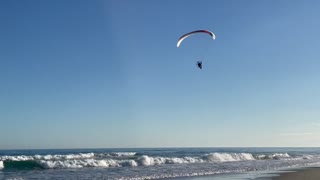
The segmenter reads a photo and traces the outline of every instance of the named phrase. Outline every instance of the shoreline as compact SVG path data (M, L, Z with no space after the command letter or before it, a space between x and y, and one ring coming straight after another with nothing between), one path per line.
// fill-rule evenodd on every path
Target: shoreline
M171 180L177 179L175 180L320 180L320 167L316 166L312 167L306 167L287 169L271 171L267 172L268 171L262 171L242 173L222 174L200 176L187 177L169 178Z
M320 167L318 166L312 166L310 167L306 167L287 169L281 170L273 172L265 173L266 174L261 174L262 176L255 178L252 179L257 180L320 180ZM247 180L253 178L246 178Z
M269 179L274 180L320 180L320 167L306 167L306 168L289 170L286 172L279 172L278 176L274 176Z

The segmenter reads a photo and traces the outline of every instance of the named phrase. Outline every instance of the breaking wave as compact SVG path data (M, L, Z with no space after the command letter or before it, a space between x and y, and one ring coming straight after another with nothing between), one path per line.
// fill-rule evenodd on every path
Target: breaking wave
M215 152L196 156L174 157L166 157L156 156L154 157L146 155L138 155L134 152L117 152L113 153L98 154L92 153L85 153L62 155L57 154L53 155L45 155L23 156L25 155L17 156L0 156L0 169L44 169L67 168L99 167L107 168L110 167L124 167L147 166L151 166L165 164L177 164L200 163L218 163L238 161L270 160L268 159L277 160L296 160L296 157L292 157L287 153L261 154L254 155L250 153L221 153ZM299 159L312 159L312 155L304 156L297 158Z
M255 159L252 154L248 153L209 153L211 154L207 154L206 157L209 161L218 162L235 161L253 160L255 160Z
M256 159L262 159L260 160L267 159L277 159L275 160L284 159L288 159L292 157L287 153L274 153L276 154L263 155L265 154L257 155L256 154Z

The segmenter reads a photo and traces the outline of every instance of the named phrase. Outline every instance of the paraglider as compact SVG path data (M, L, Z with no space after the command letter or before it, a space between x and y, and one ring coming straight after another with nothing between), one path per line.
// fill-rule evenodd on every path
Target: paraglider
M202 69L202 61L197 61L197 65L199 69Z
M211 37L214 41L216 37L214 33L210 31L206 30L197 30L195 31L194 31L187 33L183 35L179 38L177 43L177 47L180 47L180 45L182 42L183 41L190 36L196 34L200 33L209 34L207 35L211 36ZM197 65L199 69L202 69L202 61L197 61Z

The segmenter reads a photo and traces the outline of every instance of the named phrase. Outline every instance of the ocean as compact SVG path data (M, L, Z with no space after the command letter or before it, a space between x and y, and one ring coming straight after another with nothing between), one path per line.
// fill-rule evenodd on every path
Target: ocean
M14 180L33 179L99 179L122 180L159 179L167 178L172 179L208 178L211 179L229 177L228 179L243 177L257 177L265 175L265 173L290 168L295 168L320 165L320 148L137 148L133 149L66 149L44 150L0 150L0 179Z

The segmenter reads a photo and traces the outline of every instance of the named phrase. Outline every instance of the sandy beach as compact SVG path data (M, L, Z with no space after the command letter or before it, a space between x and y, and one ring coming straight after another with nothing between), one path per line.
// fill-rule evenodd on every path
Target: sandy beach
M272 177L272 180L320 180L320 168L306 168L308 169L304 169L298 170L294 172L290 172L280 173L280 176Z

